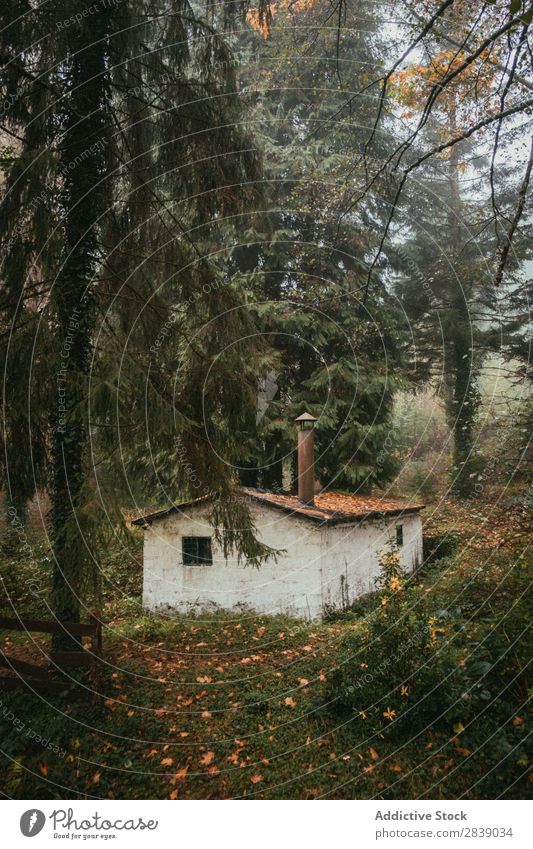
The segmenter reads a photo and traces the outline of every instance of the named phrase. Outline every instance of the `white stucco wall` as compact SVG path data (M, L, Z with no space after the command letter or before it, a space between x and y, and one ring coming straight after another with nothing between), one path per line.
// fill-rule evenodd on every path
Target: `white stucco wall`
M213 541L213 562L211 566L198 564L183 566L182 560L181 536L212 536L212 528L208 522L209 506L191 508L188 516L173 514L156 522L145 531L143 602L150 611L169 607L185 613L197 610L222 609L250 609L273 614L285 612L300 618L315 618L322 607L320 574L321 542L320 532L308 521L290 517L276 510L253 505L251 511L261 540L276 549L286 549L286 554L280 557L277 563L269 560L258 569L238 563L236 557L226 560Z
M414 570L422 561L422 521L419 514L414 513L377 520L335 526L322 530L322 604L325 611L329 609L342 609L359 597L375 589L375 578L381 573L377 554L390 543L396 543L396 525L403 525L403 545L399 549L401 565L408 571Z
M171 610L187 613L220 609L251 610L269 614L283 613L306 619L318 619L324 614L324 607L342 607L373 588L373 578L379 571L376 554L395 533L396 523L404 525L404 545L401 552L402 564L411 569L417 557L421 560L421 520L417 514L393 519L388 522L338 525L327 528L261 505L252 505L251 511L261 540L274 548L287 550L276 562L270 560L257 569L237 562L236 557L226 560L213 541L213 565L183 565L181 536L212 536L212 529L208 521L209 506L190 508L188 515L172 514L155 522L145 529L143 603L148 610L163 612Z

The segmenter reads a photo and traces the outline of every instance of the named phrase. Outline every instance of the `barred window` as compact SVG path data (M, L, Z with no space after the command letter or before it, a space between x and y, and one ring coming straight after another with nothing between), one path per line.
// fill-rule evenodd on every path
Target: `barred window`
M399 547L403 546L404 542L403 527L403 525L397 525L396 528L396 543L398 547Z
M182 556L184 565L195 564L199 564L212 565L212 558L211 537L204 536L192 537L184 537L182 539Z

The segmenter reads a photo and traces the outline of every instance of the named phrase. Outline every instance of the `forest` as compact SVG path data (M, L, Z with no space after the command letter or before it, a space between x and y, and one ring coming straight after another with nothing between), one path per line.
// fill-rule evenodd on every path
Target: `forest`
M0 797L7 799L522 799L531 797L530 674L533 376L531 361L533 106L533 4L528 0L223 0L214 4L200 0L4 0L0 8L0 356L2 379L0 475ZM251 501L235 496L244 488L296 501L298 469L294 420L306 411L313 417L317 490L373 505L393 500L422 505L423 553L413 572L403 567L396 544L382 547L372 589L308 622L286 612L246 609L155 616L143 601L143 533L131 520L202 497L209 502L213 544L257 581L280 552L265 543ZM69 627L96 622L103 646L97 652ZM50 692L25 679L31 665L41 666ZM63 667L61 657L95 651L91 663ZM46 635L29 627L34 621L56 623Z

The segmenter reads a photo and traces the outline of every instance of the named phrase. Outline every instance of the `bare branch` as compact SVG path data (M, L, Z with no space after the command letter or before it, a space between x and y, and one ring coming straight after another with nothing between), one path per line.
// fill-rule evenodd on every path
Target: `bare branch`
M438 83L433 86L431 91L427 98L419 123L411 135L399 148L399 153L396 165L397 167L405 152L418 135L420 131L428 121L432 109L439 96L452 81L457 77L482 55L495 41L510 30L516 22L519 17L515 16L508 21L484 40L473 53L472 53L454 69L448 71L442 79ZM467 35L464 41L466 45Z
M378 107L378 113L370 136L365 145L365 152L373 139L378 126L384 105L387 86L390 81L390 78L412 51L430 31L434 23L455 0L445 0L442 4L428 20L420 33L398 59L384 76L369 83L353 95L337 110L324 121L315 131L311 131L307 136L306 141L312 138L319 129L322 129L333 121L345 110L351 107L354 101L369 89L380 83L382 84L382 90L380 96L380 101Z
M378 249L369 269L365 289L364 300L366 300L373 270L376 266L381 256L386 239L390 229L398 201L409 174L429 158L454 146L495 121L503 119L533 106L533 98L523 102L519 103L497 114L486 118L472 126L467 130L444 143L430 150L412 162L404 171L399 185L397 189ZM533 139L532 142L532 150L525 178L520 191L519 207L513 220L515 224L510 228L507 239L511 239L520 219L525 202L525 196L533 163ZM508 242L504 260L504 265L508 252L510 243Z
M496 203L494 182L495 164L501 130L502 122L500 119L497 125L494 144L491 159L489 178L491 193L491 203L495 218L495 234L498 239L498 223L499 209ZM500 98L500 110L504 111L507 96L516 73L516 69L520 54L520 49L527 36L528 28L527 23L523 28L520 37L519 42L515 51L513 61L510 69L507 73L507 80Z
M461 47L461 42L454 38L441 32L435 32L441 40L446 42L452 46L457 47ZM533 83L522 75L515 73L515 80L523 86L533 92ZM493 63L495 68L505 74L509 73L507 66L495 60ZM420 23L424 23L424 17L414 10L410 10L412 14Z
M506 241L502 249L498 268L496 273L495 284L497 287L501 282L512 240L521 218L524 208L529 184L533 167L533 135L531 141L530 153L523 180L518 195L518 203L510 226L506 236Z
M443 15L447 8L453 4L454 0L445 0L433 15L427 22L419 34L394 64L390 68L382 79L382 88L376 118L370 136L365 145L365 153L366 153L376 133L382 113L385 101L387 88L389 82L395 72L405 60L412 51L431 30L437 19Z

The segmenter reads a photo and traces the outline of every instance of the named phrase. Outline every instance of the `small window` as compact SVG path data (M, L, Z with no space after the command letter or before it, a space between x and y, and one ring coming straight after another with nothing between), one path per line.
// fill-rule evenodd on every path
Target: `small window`
M397 525L396 528L396 545L399 547L403 546L404 542L403 529L403 525Z
M212 565L212 558L211 537L205 537L182 537L182 556L184 565L200 563L208 565Z

